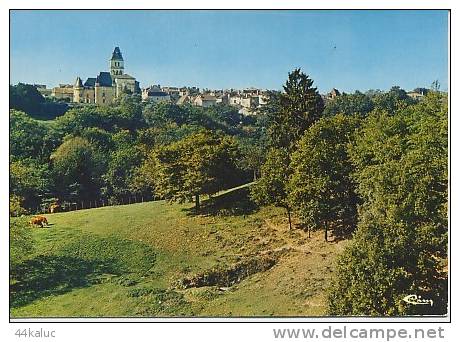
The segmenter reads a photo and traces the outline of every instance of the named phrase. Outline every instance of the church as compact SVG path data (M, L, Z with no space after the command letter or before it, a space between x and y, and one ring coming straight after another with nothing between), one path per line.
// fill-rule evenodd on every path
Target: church
M94 78L89 78L83 83L80 77L77 78L73 87L73 102L78 103L85 103L102 105L106 105L110 104L123 93L139 93L140 91L139 84L134 77L124 73L124 61L119 47L115 47L110 60L109 63L110 72L100 72L98 76Z

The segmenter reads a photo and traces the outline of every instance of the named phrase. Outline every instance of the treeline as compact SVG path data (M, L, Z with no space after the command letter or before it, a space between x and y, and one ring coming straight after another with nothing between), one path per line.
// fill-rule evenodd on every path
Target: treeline
M52 98L46 98L41 95L35 86L28 84L19 83L16 85L10 85L9 90L9 96L10 108L26 112L31 116L38 119L47 120L53 119L65 113L69 107L67 103L63 101L56 100Z
M149 195L173 201L194 201L199 211L200 195L213 193L257 179L251 190L251 198L259 205L274 205L284 207L291 227L308 231L322 229L326 242L331 236L352 236L352 240L338 261L335 279L328 293L330 315L380 315L445 314L447 305L448 171L448 117L447 96L439 91L436 85L417 103L402 88L394 87L387 92L375 91L341 95L325 103L309 77L298 69L290 73L283 92L272 93L268 102L255 117L242 116L233 107L221 106L206 108L168 104L143 104L137 95L125 95L114 105L105 107L87 106L72 109L54 120L44 121L36 120L23 111L10 110L10 213L15 216L31 211L38 206L57 202L70 204L99 198L114 203L132 195ZM434 306L408 304L401 299L412 294L433 300Z
M255 118L241 116L235 108L224 106L206 108L159 103L154 105L141 103L139 96L126 95L114 105L106 107L86 106L72 109L54 120L48 121L35 120L23 111L10 110L10 194L11 214L16 215L26 212L33 212L38 207L48 207L53 203L68 204L86 202L90 200L104 200L110 203L119 203L130 196L154 196L172 200L179 199L184 200L204 194L211 194L225 188L252 180L258 157L250 156L255 150L250 146L257 146L263 131Z
M323 103L311 79L299 70L290 73L283 92L272 97L265 110L267 135L267 159L261 167L261 177L252 190L252 197L260 204L272 204L286 208L290 226L292 214L300 221L300 228L307 230L324 229L324 239L328 241L328 230L338 236L354 233L352 242L339 259L335 279L329 293L329 313L333 315L372 315L445 314L447 309L448 165L448 120L447 96L434 89L419 102L414 102L400 87L394 87L388 92L373 92L339 96L323 107ZM406 295L414 295L433 300L433 306L408 304L402 300Z

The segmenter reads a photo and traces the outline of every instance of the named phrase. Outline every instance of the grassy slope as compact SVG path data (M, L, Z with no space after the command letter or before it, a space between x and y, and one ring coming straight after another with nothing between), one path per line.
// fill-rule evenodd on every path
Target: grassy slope
M167 204L162 201L110 207L47 215L51 228L34 230L36 249L25 269L28 277L24 287L14 290L11 313L13 317L48 316L290 316L323 315L325 311L324 291L332 274L333 260L346 242L322 242L322 232L313 233L311 240L301 231L289 231L281 208L265 208L251 213L220 210L210 215L193 216L190 210L191 205ZM271 250L286 250L273 268L250 276L226 291L211 286L184 290L175 287L179 279L217 266L225 268L239 260Z

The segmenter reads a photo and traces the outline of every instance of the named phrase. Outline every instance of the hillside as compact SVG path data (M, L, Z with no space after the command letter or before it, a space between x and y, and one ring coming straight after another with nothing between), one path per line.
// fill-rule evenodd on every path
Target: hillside
M269 207L257 210L246 201L235 203L235 198L245 198L248 189L242 188L203 202L203 214L195 216L190 205L168 204L162 201L109 207L46 215L51 225L47 228L34 228L35 250L20 269L13 270L13 274L21 274L21 281L12 285L11 300L11 317L29 317L84 316L88 317L115 316L312 316L325 314L325 290L332 274L334 259L347 242L343 241L324 242L322 232L313 232L311 239L301 230L290 231L282 208Z

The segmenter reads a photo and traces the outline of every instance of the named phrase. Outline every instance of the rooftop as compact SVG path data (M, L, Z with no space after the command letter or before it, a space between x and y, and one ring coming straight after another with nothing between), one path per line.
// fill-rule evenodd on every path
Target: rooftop
M115 47L114 51L113 51L111 60L116 60L123 61L123 58L120 50L119 47Z

